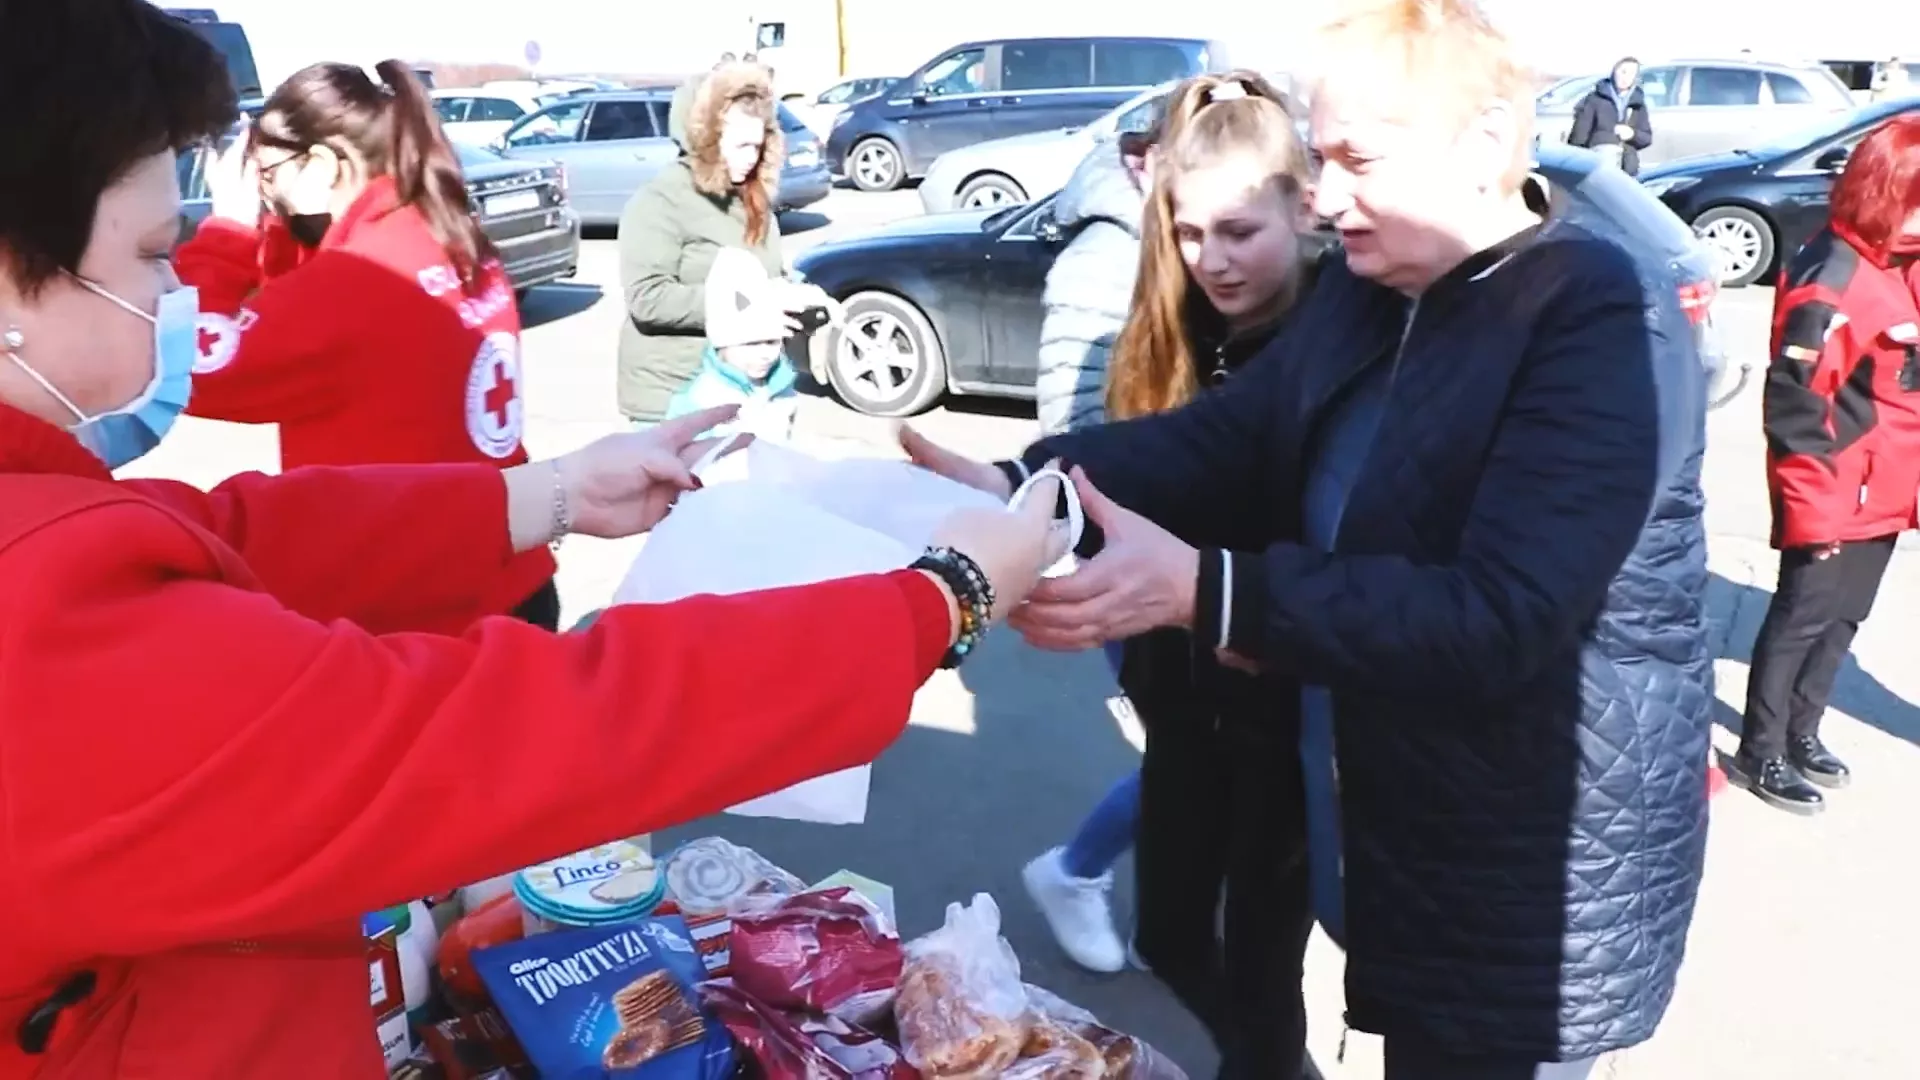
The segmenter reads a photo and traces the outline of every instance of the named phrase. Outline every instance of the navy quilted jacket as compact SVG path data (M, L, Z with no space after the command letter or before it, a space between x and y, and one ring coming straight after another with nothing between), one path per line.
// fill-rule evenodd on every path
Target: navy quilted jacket
M1670 1003L1704 860L1711 671L1703 606L1707 574L1699 473L1704 441L1704 374L1672 290L1642 279L1620 247L1559 222L1470 261L1424 293L1401 348L1411 306L1403 296L1354 276L1336 259L1283 334L1234 381L1175 412L1042 441L1027 460L1063 454L1113 497L1204 549L1195 636L1229 643L1277 676L1331 688L1344 837L1348 1020L1355 1028L1460 1052L1541 1061L1587 1057L1646 1040ZM1330 555L1298 543L1308 435L1369 363L1397 363L1390 400Z

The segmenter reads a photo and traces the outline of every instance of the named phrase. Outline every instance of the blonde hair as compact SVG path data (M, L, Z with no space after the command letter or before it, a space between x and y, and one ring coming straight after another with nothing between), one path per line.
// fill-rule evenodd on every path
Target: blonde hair
M1143 213L1139 266L1129 316L1113 347L1106 400L1109 417L1120 420L1167 410L1187 402L1199 388L1190 329L1196 306L1207 304L1190 280L1175 231L1172 194L1181 176L1210 167L1229 154L1251 154L1266 165L1279 195L1291 199L1303 197L1311 184L1311 165L1288 98L1262 77L1246 70L1222 75L1204 75L1185 81L1174 90L1149 135L1153 157L1153 185Z
M1315 92L1331 77L1394 81L1412 120L1437 116L1450 124L1465 125L1495 102L1507 106L1515 125L1515 158L1505 177L1508 192L1519 189L1530 169L1534 75L1518 58L1510 40L1489 19L1474 0L1344 0L1339 13L1316 30L1314 51L1319 69L1310 80Z

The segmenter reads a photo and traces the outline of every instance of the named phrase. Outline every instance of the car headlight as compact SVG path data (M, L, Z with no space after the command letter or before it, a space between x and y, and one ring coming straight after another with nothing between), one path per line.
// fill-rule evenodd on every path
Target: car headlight
M1681 192L1699 184L1699 178L1691 176L1675 176L1673 177L1659 177L1643 180L1642 185L1652 195L1660 197Z

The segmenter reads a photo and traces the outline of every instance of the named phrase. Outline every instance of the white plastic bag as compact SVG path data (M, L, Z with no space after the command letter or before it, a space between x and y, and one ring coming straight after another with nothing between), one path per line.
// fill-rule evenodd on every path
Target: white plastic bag
M704 478L718 474L727 479L682 496L669 516L652 531L612 603L661 603L701 594L729 595L903 569L919 556L946 515L965 507L1002 507L992 496L901 461L873 459L821 460L758 440L743 453L721 458L727 444L718 445L694 470ZM865 819L871 766L863 765L816 778L733 807L729 813L831 824L861 824ZM1077 543L1081 519L1077 498L1069 494L1070 532Z

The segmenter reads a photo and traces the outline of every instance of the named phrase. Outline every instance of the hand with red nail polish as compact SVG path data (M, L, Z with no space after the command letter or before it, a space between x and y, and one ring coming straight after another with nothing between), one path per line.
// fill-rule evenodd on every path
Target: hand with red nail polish
M646 431L624 432L607 436L550 463L535 463L508 471L510 475L519 470L548 470L547 477L557 476L567 507L567 519L573 533L616 539L646 532L662 519L683 492L700 489L701 483L690 469L713 446L713 440L698 440L697 435L734 418L738 406L728 405L665 421Z

